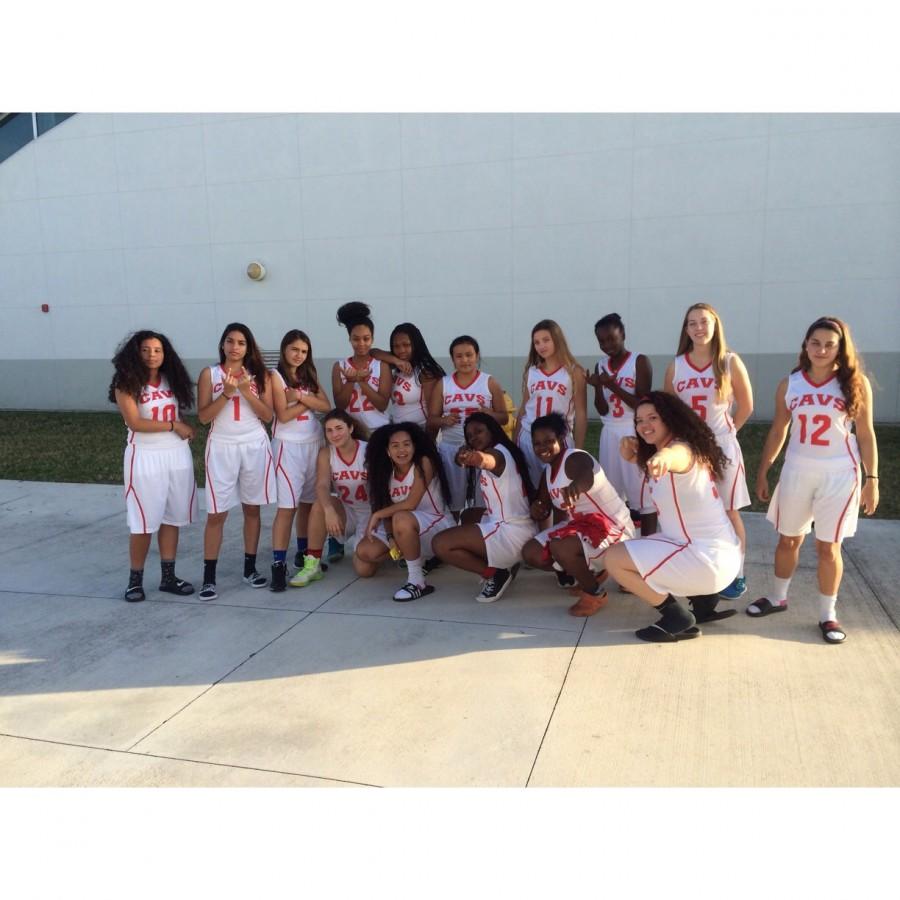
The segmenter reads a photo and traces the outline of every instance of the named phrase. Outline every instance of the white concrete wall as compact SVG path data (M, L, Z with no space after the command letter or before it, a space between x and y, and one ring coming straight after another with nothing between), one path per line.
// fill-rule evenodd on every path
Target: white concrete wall
M765 411L776 375L789 365L806 325L823 312L847 317L880 382L878 417L896 419L900 306L900 115L410 115L172 115L78 114L0 164L0 330L7 337L0 406L102 406L113 346L131 329L150 326L170 334L183 357L198 363L213 356L221 327L234 318L248 323L266 348L275 348L287 327L306 329L322 362L346 351L346 335L334 322L335 307L351 298L371 303L381 340L403 318L419 323L437 356L462 330L476 334L497 375L513 388L537 318L556 317L586 364L597 356L591 324L613 310L625 317L631 347L664 359L674 350L684 308L705 299L721 310L731 345L747 358ZM78 399L14 375L34 368L78 383ZM270 275L258 285L244 275L248 261L263 260Z

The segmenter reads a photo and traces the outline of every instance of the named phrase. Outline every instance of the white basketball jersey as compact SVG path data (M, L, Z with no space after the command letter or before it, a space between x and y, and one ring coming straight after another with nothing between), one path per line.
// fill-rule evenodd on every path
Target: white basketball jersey
M529 513L529 501L520 475L512 455L507 448L497 444L493 449L499 452L505 459L504 472L498 477L492 472L482 469L477 470L482 492L482 496L487 513L487 518L497 521L514 522L531 521Z
M816 384L810 380L807 373L801 370L793 373L789 376L785 402L792 418L786 461L815 463L827 468L857 467L859 459L858 444L851 428L852 424L846 412L847 404L836 374L823 384Z
M376 409L369 398L364 395L360 386L354 383L352 394L345 411L367 427L371 431L391 421L386 413ZM369 364L367 382L373 390L377 392L380 384L380 362L371 358ZM352 357L339 361L339 367L341 383L346 384L345 370L354 368Z
M251 442L268 436L260 420L248 402L239 391L235 391L233 397L229 399L211 423L209 438L217 441L233 443ZM217 400L224 390L225 370L219 363L209 367L212 387L212 400ZM250 392L256 397L260 397L255 378L251 383Z
M284 441L299 443L307 443L320 441L323 433L321 425L312 411L307 408L288 422L279 422L276 415L273 420L272 431L272 437ZM315 396L306 386L298 389L288 387L283 377L277 369L272 369L271 373L272 379L272 390L285 392L288 400L300 399L302 402L306 397Z
M634 411L616 394L605 386L601 388L602 394L608 405L608 413L600 417L604 427L613 427L629 434L634 434ZM617 369L613 368L608 357L597 363L596 369L597 373L604 372L612 377L616 384L633 394L636 389L636 364L639 354L629 351L625 359Z
M353 509L356 513L367 516L370 511L368 488L368 473L365 467L366 442L359 440L353 457L349 460L344 460L334 445L329 446L332 481L336 493L344 505Z
M424 395L418 371L409 376L397 371L393 378L392 397L390 416L392 422L412 422L425 428L427 415L424 403Z
M544 465L550 496L553 506L569 514L587 514L602 513L615 522L618 527L624 531L631 533L633 525L627 506L609 481L598 461L585 451L572 449L566 449L560 456L554 465ZM566 461L575 453L582 453L591 459L593 465L594 481L589 491L580 495L571 509L564 507L562 501L562 490L570 484L572 480L565 473Z
M483 406L490 408L493 404L488 384L491 376L484 372L478 372L472 383L466 387L459 386L456 372L442 378L443 409L442 416L448 416L455 413L460 419L459 424L448 427L442 427L441 434L443 443L458 445L464 443L464 424L467 417Z
M165 377L160 373L157 385L149 384L143 387L137 400L138 413L141 419L166 422L175 422L180 420L178 403ZM127 442L148 448L158 448L177 446L183 440L173 430L154 433L135 432L128 428Z
M724 403L718 399L714 372L712 362L700 370L690 361L689 354L676 356L673 379L673 386L676 394L703 419L715 435L735 434L735 427L729 412L733 402L733 393ZM730 373L731 352L726 357L726 365Z
M735 540L733 529L726 513L711 473L707 467L696 462L687 473L679 474L670 472L659 479L647 478L646 486L657 512L660 534L678 541Z
M436 515L448 514L441 492L439 478L434 476L426 488L415 510ZM392 503L399 503L405 500L412 489L416 471L415 466L411 466L404 478L398 479L392 471L389 486L390 499Z
M547 373L538 366L530 366L528 372L526 382L527 398L521 421L521 432L526 435L530 434L531 426L536 419L553 412L557 412L564 416L571 434L574 425L574 400L571 376L565 366L560 366L551 373Z

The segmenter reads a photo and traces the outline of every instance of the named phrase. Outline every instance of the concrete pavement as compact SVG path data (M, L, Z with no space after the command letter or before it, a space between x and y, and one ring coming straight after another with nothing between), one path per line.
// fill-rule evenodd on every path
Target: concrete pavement
M477 604L475 577L443 568L431 575L436 593L407 605L389 599L404 574L390 565L372 580L357 580L347 559L309 588L278 594L241 585L240 513L228 521L219 570L219 599L210 603L159 594L157 549L152 549L145 576L148 601L129 605L120 599L127 580L127 535L120 487L0 481L0 785L7 786L895 786L900 784L900 609L898 597L900 522L861 522L859 534L847 544L839 614L850 635L843 646L825 645L815 624L815 555L805 546L787 613L755 621L742 614L705 628L702 639L676 645L648 645L635 639L632 632L654 618L647 606L611 587L609 606L588 621L566 614L570 600L546 574L526 570L498 603ZM761 515L749 515L748 593L738 609L768 588L775 534ZM200 586L202 523L182 530L178 574ZM267 571L271 509L265 510L260 571Z

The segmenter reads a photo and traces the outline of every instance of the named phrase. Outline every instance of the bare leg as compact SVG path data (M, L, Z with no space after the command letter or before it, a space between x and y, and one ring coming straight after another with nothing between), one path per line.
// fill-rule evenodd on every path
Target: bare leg
M365 537L357 545L353 557L353 564L355 572L361 577L371 577L376 573L380 565L389 556L389 548L377 538Z
M289 508L278 508L272 526L272 550L287 550L289 544L292 524L296 510ZM246 539L246 527L245 529L245 541Z
M130 568L134 570L142 570L145 564L152 538L151 534L139 534L131 533L129 539Z
M645 602L655 607L659 606L665 600L667 595L655 592L648 586L639 572L626 548L625 544L620 543L611 547L605 554L605 561L607 569L614 579L622 586Z
M585 561L580 540L573 535L559 540L550 540L549 547L553 559L562 566L565 571L576 579L581 590L590 593L596 589L597 580Z
M228 511L219 513L208 513L204 535L204 559L218 559L219 554L222 542L224 524L228 515Z
M547 571L553 571L552 562L545 560L543 548L538 541L531 539L523 546L521 553L523 559L526 564L532 568Z
M310 503L300 503L297 508L296 521L296 534L298 538L308 537L308 525L312 504Z
M441 560L464 570L481 575L487 566L487 554L484 539L479 528L473 523L450 528L435 536L432 542L432 550Z
M817 570L819 590L822 594L831 597L835 596L838 592L843 572L843 566L840 543L830 543L817 540L816 545L818 557L818 565Z
M746 551L746 531L739 510L727 510L726 513L740 542L742 559L745 555Z
M402 511L395 514L392 518L392 524L394 539L404 558L408 561L418 559L421 555L421 545L418 522L411 512Z
M792 577L798 565L800 548L805 536L790 536L780 535L775 553L774 570L775 577L785 579Z
M250 554L256 554L258 546L261 529L260 507L258 505L242 504L244 516L243 532L245 553Z

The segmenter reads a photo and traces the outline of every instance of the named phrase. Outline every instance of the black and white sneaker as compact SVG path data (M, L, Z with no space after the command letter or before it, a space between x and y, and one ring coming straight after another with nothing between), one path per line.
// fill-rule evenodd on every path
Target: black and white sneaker
M243 577L243 582L252 587L257 589L265 587L269 581L266 578L254 570L251 574Z
M423 573L427 575L442 565L442 562L438 556L431 556L423 563Z
M393 600L397 602L406 602L415 600L434 592L434 587L426 584L422 586L409 582L393 594Z
M271 580L269 588L271 592L282 592L286 591L287 583L286 575L287 569L285 561L280 561L272 564L271 571Z
M519 568L518 562L510 569L497 569L493 576L485 580L481 591L476 597L476 601L483 603L487 603L494 602L500 598L515 578Z
M572 588L576 585L576 579L564 571L554 570L558 587L563 590L568 590Z
M218 596L216 589L216 585L213 583L204 583L198 595L199 599L206 601L217 600Z

